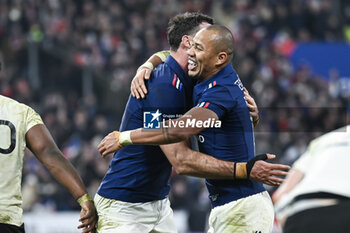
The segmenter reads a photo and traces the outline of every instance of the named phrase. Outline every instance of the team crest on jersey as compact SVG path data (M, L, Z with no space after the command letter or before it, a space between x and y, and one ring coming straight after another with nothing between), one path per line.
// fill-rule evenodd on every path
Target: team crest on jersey
M146 129L159 129L161 125L161 114L158 108L157 111L147 111L143 113L143 127Z

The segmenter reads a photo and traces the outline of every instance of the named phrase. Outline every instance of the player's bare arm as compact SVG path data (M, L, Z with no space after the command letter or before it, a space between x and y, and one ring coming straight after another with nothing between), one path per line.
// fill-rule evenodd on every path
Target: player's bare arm
M145 84L145 80L149 80L152 70L160 64L165 61L166 57L169 55L169 51L161 51L154 54L143 64L138 68L136 74L132 80L130 89L131 93L135 98L140 99L141 97L143 100L148 92Z
M205 127L196 128L198 127L180 127L179 122L186 122L187 120L204 121L210 119L218 120L216 113L208 109L199 107L194 107L186 113L182 117L172 120L176 126L172 127L166 127L162 126L161 130L154 130L150 131L140 128L135 130L122 132L115 131L107 135L101 142L98 146L99 151L103 157L110 153L115 152L119 150L124 146L132 144L157 145L167 144L179 142L187 139L191 136L197 134L202 131ZM164 124L168 124L168 120L167 122Z
M139 129L120 133L120 132L115 131L106 136L101 142L98 147L99 151L103 157L110 153L117 151L124 146L131 144L151 144L156 145L174 143L188 139L192 135L197 134L204 129L203 127L199 128L193 127L184 128L175 126L152 132ZM289 166L278 164L272 164L259 160L274 159L275 155L267 155L263 158L255 158L255 160L247 163L225 163L224 161L220 161L218 166L222 166L223 173L219 175L228 178L231 173L231 178L236 179L250 179L270 185L279 185L284 179L275 176L284 176L287 174L284 170L288 170ZM215 163L216 161L208 160L210 159L207 154L203 161L198 157L205 154L193 151L187 147L187 149L183 147L176 147L170 144L164 153L169 153L169 160L176 168L179 163L184 167L177 168L180 170L186 170L187 173L191 172L196 174L198 177L205 170L210 173L217 169L212 170L205 163L211 161ZM199 107L194 107L180 118L176 119L177 123L176 125L179 126L179 122L193 119L200 121L204 121L208 119L213 119L217 120L218 116L212 111L208 109ZM192 156L192 160L182 163L175 158L178 157L183 158L187 156ZM187 164L193 162L193 159L198 159L195 164ZM253 165L257 162L257 167ZM172 148L173 152L168 148ZM167 147L162 146L162 149ZM181 144L184 146L187 144Z
M269 154L263 155L260 159L259 155L247 163L236 163L227 161L219 160L209 155L192 150L189 146L188 141L180 141L182 142L166 145L161 145L161 148L174 168L176 172L180 174L212 179L246 179L248 178L272 186L276 186L283 182L283 177L287 175L287 171L290 167L285 165L268 163L261 159L274 159L276 155ZM114 132L105 137L104 142L118 147L117 138L119 133ZM102 155L101 148L103 147L100 143L99 150Z
M190 147L189 140L167 145L162 145L160 146L166 156L178 174L187 175L211 179L234 179L234 162L220 160L206 154L192 150ZM283 177L287 175L287 172L282 170L288 170L289 166L278 164L274 164L258 160L260 161L256 161L249 175L250 179L257 180L262 183L274 186L283 182L283 178L275 177L278 176ZM267 154L267 159L274 159L275 155ZM268 171L261 169L265 167L263 166L270 167Z
M81 224L77 227L84 233L95 232L95 226L97 222L97 216L93 201L86 191L82 181L74 168L69 161L65 159L55 143L45 125L39 124L34 126L27 132L26 137L27 146L34 154L40 162L44 164L57 181L69 190L69 191L81 206L80 220Z
M162 145L160 147L177 173L183 175L189 175L197 177L212 179L233 179L233 162L225 161L217 159L209 155L195 151L190 148L190 141L186 140L177 143Z

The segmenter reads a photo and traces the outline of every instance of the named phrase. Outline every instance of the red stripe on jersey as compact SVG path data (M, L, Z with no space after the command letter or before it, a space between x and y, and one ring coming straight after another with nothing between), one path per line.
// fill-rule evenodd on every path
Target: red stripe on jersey
M175 86L177 77L175 73L174 76L174 78L172 84L174 86Z
M204 108L207 108L208 107L210 103L209 102L205 102L207 103L204 105Z

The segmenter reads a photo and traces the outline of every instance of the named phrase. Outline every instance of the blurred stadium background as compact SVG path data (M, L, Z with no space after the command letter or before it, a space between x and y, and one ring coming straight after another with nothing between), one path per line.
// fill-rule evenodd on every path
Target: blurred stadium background
M63 153L77 168L91 194L95 193L103 176L108 168L109 159L101 159L95 147L107 132L118 128L129 93L129 86L138 66L154 52L167 49L166 30L168 19L178 13L188 11L200 11L210 15L219 23L229 27L234 34L237 44L233 63L244 84L256 100L261 113L261 121L256 130L256 153L269 152L277 154L280 162L290 164L302 153L311 139L323 133L346 124L350 99L350 4L348 0L196 0L12 0L0 0L0 59L2 67L0 74L0 94L8 96L31 106L39 112ZM25 156L23 172L23 204L27 233L76 232L79 207L72 197L55 182L49 174L28 151ZM170 197L180 232L205 232L206 220L210 206L203 180L174 174L171 180L172 188ZM282 232L276 226L275 233ZM271 193L275 190L267 186Z

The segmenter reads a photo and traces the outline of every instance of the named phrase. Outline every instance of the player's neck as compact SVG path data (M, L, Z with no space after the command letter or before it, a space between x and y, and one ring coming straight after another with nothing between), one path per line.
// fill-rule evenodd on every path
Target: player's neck
M216 68L211 69L211 71L204 76L200 77L198 80L198 82L202 82L207 80L209 79L220 71L230 63L228 62L225 63L220 65L215 67Z
M174 51L170 51L170 54L176 61L185 72L187 75L188 71L188 57L185 51L181 48L179 48L176 52Z

